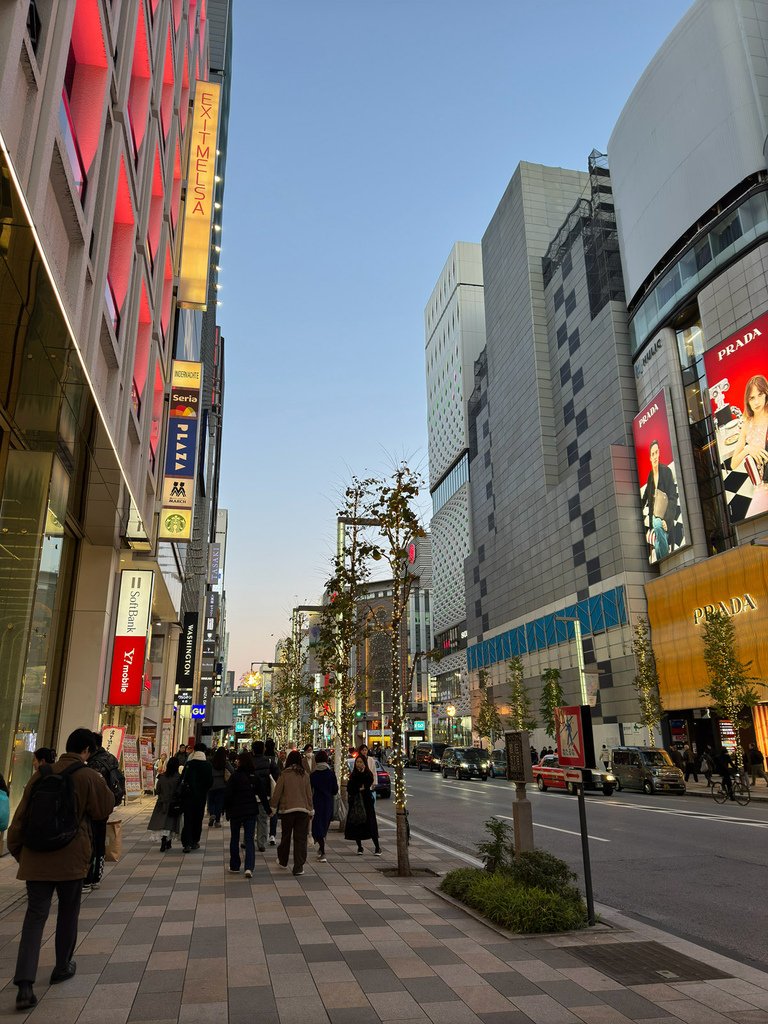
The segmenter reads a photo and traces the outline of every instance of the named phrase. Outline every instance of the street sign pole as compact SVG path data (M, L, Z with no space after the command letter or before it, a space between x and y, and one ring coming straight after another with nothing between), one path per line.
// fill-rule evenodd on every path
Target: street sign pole
M504 731L507 766L507 780L516 784L516 797L512 809L515 854L534 850L533 834L532 806L527 797L526 782L533 782L532 767L529 753L530 745L529 735L527 731Z
M565 773L565 781L573 783L577 793L578 801L580 826L586 897L589 925L594 926L596 921L595 913L591 871L585 797L582 773L579 769L568 769Z

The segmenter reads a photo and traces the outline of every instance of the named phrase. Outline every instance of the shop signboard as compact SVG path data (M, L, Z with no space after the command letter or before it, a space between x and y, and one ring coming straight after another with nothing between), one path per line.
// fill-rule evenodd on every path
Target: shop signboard
M725 497L731 523L736 524L768 512L768 311L734 333L716 343L704 353L704 364L715 433L717 458L725 490Z
M102 729L102 743L105 749L117 759L121 756L126 730L124 726L107 726Z
M177 302L180 307L207 310L208 277L211 258L211 237L215 184L220 94L219 83L196 80L187 177L188 184L184 210L180 273Z
M649 563L655 564L688 544L688 528L683 491L677 472L678 460L673 420L665 389L661 389L640 411L633 421L633 431L643 529L648 547Z
M139 759L136 736L126 734L124 738L123 755L123 769L125 780L126 798L140 797L142 793L142 786Z
M245 721L239 720L235 722L235 733L244 733L246 725Z
M154 788L154 760L152 748L152 741L147 737L140 737L139 741L140 761L142 785L143 792L152 792Z
M107 703L112 706L137 706L141 704L147 649L147 637L150 621L154 575L153 571L128 569L121 572L120 585L110 678L109 691Z
M176 703L180 705L191 705L195 679L195 668L198 640L199 612L186 612L184 616L183 627L179 641L176 676Z
M195 495L195 469L198 446L200 396L202 384L202 363L174 359L171 374L171 390L162 491L162 507L160 516L159 539L182 541L191 541L192 517Z

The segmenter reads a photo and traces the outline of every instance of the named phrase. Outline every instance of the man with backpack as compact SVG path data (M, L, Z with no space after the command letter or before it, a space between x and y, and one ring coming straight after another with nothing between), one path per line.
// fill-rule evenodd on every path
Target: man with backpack
M101 775L86 766L86 761L95 752L93 734L88 728L75 729L66 741L66 752L53 765L42 764L27 784L8 831L7 839L9 851L19 863L17 878L26 881L28 904L21 935L14 981L18 988L16 1006L19 1011L29 1009L38 1003L33 988L36 977L42 939L54 892L59 897L55 940L56 964L50 978L51 985L63 982L75 976L76 966L72 956L76 944L82 887L91 859L91 820L106 820L114 807L114 797Z
M122 804L125 794L125 778L114 755L104 748L101 734L95 731L92 735L95 751L88 759L88 767L99 772L113 795L116 807ZM91 820L92 843L92 854L91 863L83 887L84 892L99 888L103 874L106 842L107 819L95 820Z

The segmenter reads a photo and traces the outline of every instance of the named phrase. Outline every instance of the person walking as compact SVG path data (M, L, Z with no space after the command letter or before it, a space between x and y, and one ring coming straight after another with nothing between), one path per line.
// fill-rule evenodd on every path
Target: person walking
M702 753L699 769L704 776L708 787L711 786L712 775L715 770L714 758L711 746L707 745Z
M312 771L314 770L315 762L313 747L312 743L307 743L303 749L302 758L302 764L306 772L311 775Z
M318 860L323 863L327 861L325 850L325 841L333 816L334 798L339 792L338 781L334 772L330 765L328 755L325 750L318 750L315 756L315 769L310 776L314 813L312 820L312 837L319 847Z
M207 748L203 742L197 742L184 767L179 794L180 804L184 819L181 836L183 852L188 853L199 849L207 795L213 783L212 768L206 757Z
M182 744L179 748L176 755L175 755L181 769L183 769L186 763L188 757L186 745Z
M224 796L226 784L232 773L230 767L225 748L221 746L214 752L211 763L213 783L208 793L208 826L221 828L221 817L224 807Z
M698 782L697 761L696 755L692 751L689 745L685 743L682 755L684 767L684 778L687 783L691 774L693 774L694 782Z
M374 856L381 856L375 806L372 793L373 778L365 757L359 753L355 759L352 772L347 784L348 796L348 809L345 827L345 839L355 841L357 845L357 855L363 855L364 851L362 844L363 840L370 839L374 842Z
M312 791L309 777L302 764L302 754L297 750L292 750L287 756L284 770L280 774L270 800L273 812L279 813L281 818L281 840L277 850L277 860L281 867L287 868L292 836L293 838L293 872L295 876L303 875L307 854L307 845L310 819L313 813Z
M254 770L256 775L259 804L256 826L256 841L259 852L264 852L267 844L269 824L271 819L270 798L272 791L273 782L270 759L265 755L265 743L261 741L255 741L252 747Z
M600 757L606 771L608 770L610 762L610 752L607 745L603 744L601 749L601 753Z
M88 766L99 772L114 796L115 808L121 804L125 796L125 778L114 755L104 748L102 734L94 731L93 736L94 751L88 759ZM101 820L91 819L92 853L91 864L83 885L84 893L99 888L103 874L106 844L107 819Z
M54 764L56 761L56 752L51 748L45 748L44 747L36 750L33 755L33 770L38 770L41 764Z
M265 742L264 751L265 756L269 759L270 767L270 774L272 781L276 784L282 770L282 766L278 758L274 739L268 737ZM270 816L269 825L269 845L274 846L276 843L276 836L278 821L278 815L275 813ZM269 788L273 789L272 783Z
M675 744L671 744L668 749L668 752L673 763L680 771L685 771L685 763L679 749Z
M259 813L269 807L268 800L268 790L265 795L264 783L257 775L252 754L246 750L239 755L236 769L228 779L224 793L224 809L230 824L230 872L239 873L241 863L240 854L240 834L242 829L244 839L245 861L245 878L251 879L255 865L255 852L254 837Z
M749 772L752 786L756 786L756 779L758 775L765 781L768 787L768 777L765 770L765 759L763 754L754 742L750 742L747 753L746 762L747 771Z
M37 1002L34 989L43 934L54 892L58 898L55 944L56 963L49 979L52 985L67 981L76 974L76 964L73 955L77 939L80 904L83 882L90 865L92 851L90 820L106 821L114 806L114 797L100 773L85 766L88 757L95 752L91 729L78 728L67 738L65 752L53 766L43 765L28 781L8 831L8 849L19 864L17 877L26 883L28 902L22 930L13 982L18 988L16 1006L18 1010L31 1009Z
M177 757L170 757L166 763L164 772L158 776L156 787L157 800L147 826L148 831L159 831L161 835L161 853L172 848L172 837L179 832L180 805L178 797L181 779Z

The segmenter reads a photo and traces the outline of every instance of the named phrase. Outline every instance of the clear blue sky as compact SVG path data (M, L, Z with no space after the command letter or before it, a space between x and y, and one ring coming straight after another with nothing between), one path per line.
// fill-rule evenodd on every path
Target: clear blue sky
M231 670L246 672L252 660L272 660L275 638L285 633L293 604L318 602L333 554L338 497L351 474L381 474L402 454L427 471L423 309L454 241L479 241L519 160L583 169L592 147L604 151L617 116L642 71L691 2L679 0L378 0L235 0L233 79L223 233L220 320L227 345L222 504L230 509L226 580Z

